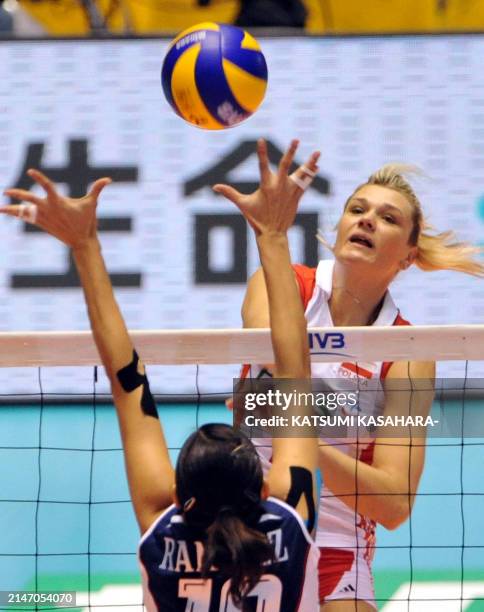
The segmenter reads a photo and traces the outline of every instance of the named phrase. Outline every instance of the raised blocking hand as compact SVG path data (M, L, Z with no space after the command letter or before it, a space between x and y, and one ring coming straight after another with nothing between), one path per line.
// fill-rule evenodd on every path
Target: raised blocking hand
M234 203L240 210L257 235L264 233L285 233L293 225L299 201L308 185L310 184L318 169L317 162L321 153L317 151L313 153L306 164L299 167L295 172L290 175L288 173L299 143L297 140L293 140L281 160L276 174L270 170L266 142L261 138L257 144L260 174L260 186L254 193L246 195L242 194L229 185L218 184L213 187L214 191L222 195Z
M74 249L82 245L90 239L96 237L97 227L96 210L98 197L105 186L112 182L110 178L101 178L94 183L89 193L81 198L71 198L62 196L58 193L54 184L44 174L37 170L30 169L27 174L43 188L46 194L45 198L40 197L27 190L13 188L5 190L4 194L22 202L21 204L11 205L0 207L0 213L16 217L38 226L70 247Z

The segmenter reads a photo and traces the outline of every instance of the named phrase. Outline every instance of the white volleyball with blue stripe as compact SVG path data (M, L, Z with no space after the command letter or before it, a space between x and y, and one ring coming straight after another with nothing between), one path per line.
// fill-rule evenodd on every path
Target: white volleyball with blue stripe
M161 79L166 98L177 114L190 123L207 130L219 130L234 126L247 118L255 112L263 100L267 85L267 65L258 42L248 33L234 26L205 22L184 30L171 43L163 64Z

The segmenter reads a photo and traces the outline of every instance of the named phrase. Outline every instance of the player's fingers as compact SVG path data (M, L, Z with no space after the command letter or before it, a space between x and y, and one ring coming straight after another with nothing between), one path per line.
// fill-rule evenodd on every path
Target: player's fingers
M296 139L292 140L290 145L284 154L279 164L279 176L287 176L295 154L299 144L299 141Z
M44 200L31 192L23 189L12 188L4 191L4 195L17 200L29 202L39 206L41 206L44 204Z
M232 187L228 185L220 184L215 184L212 188L215 192L223 196L234 203L234 204L239 205L240 199L243 197L242 194Z
M96 199L98 198L101 192L105 187L111 183L112 183L112 179L108 177L103 177L105 178L98 179L92 186L90 191L88 195L93 197Z
M270 176L270 171L268 155L267 148L267 144L265 140L261 138L257 142L257 152L259 163L259 169L261 181L262 183L266 183Z
M318 170L317 162L321 153L318 150L311 155L307 163L300 166L289 177L303 192L307 189L314 179Z
M236 190L230 186L217 184L218 185L213 186L213 190L222 195L234 203L239 210L249 222L250 216L250 204L245 197Z
M318 161L320 157L321 153L320 151L314 151L310 156L308 160L305 165L311 170L315 172L318 170Z
M41 172L35 169L28 169L27 174L32 178L40 185L41 185L46 192L48 196L53 197L57 197L57 192L54 183L46 176Z
M15 210L18 205L10 205L6 206L1 206L0 209L0 213L11 216L18 216L18 213L15 212Z
M22 203L17 205L12 205L0 207L0 213L7 214L5 215L13 216L30 223L36 223L37 219L38 212L38 208L36 204L29 203L27 204Z

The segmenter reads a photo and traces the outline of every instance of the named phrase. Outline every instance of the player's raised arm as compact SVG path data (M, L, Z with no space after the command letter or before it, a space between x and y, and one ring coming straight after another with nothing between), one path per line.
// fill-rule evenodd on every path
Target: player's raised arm
M30 170L29 174L45 191L47 197L41 198L28 191L17 189L8 189L5 194L24 203L2 207L0 212L23 219L35 224L63 242L71 248L83 289L95 342L109 378L120 425L129 484L134 508L141 530L145 530L162 510L171 504L174 475L163 433L142 364L135 352L124 321L113 293L111 282L105 266L97 233L96 207L98 198L103 188L112 181L108 178L98 179L84 198L76 199L61 196L48 178L36 170Z
M275 378L299 380L299 388L305 387L305 381L310 378L310 364L306 322L291 263L287 233L294 221L299 200L317 170L318 153L314 153L307 163L290 176L288 174L298 143L294 140L280 163L277 173L270 172L266 144L260 139L258 146L261 182L259 190L250 195L243 195L227 185L215 185L214 189L235 203L242 212L255 233L268 295L272 343L275 357ZM279 498L293 502L298 511L314 525L314 506L316 502L315 494L314 477L317 467L317 440L313 438L288 438L273 439L273 451L272 464L268 479L271 493ZM293 404L288 411L297 412L299 407Z

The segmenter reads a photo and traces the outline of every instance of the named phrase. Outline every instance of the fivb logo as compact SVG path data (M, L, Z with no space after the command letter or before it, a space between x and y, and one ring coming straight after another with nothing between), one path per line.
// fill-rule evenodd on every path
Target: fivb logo
M352 356L337 349L344 349L346 345L345 342L345 337L343 333L339 332L326 332L322 333L318 332L309 332L308 335L310 351L311 355L338 355L348 357Z

